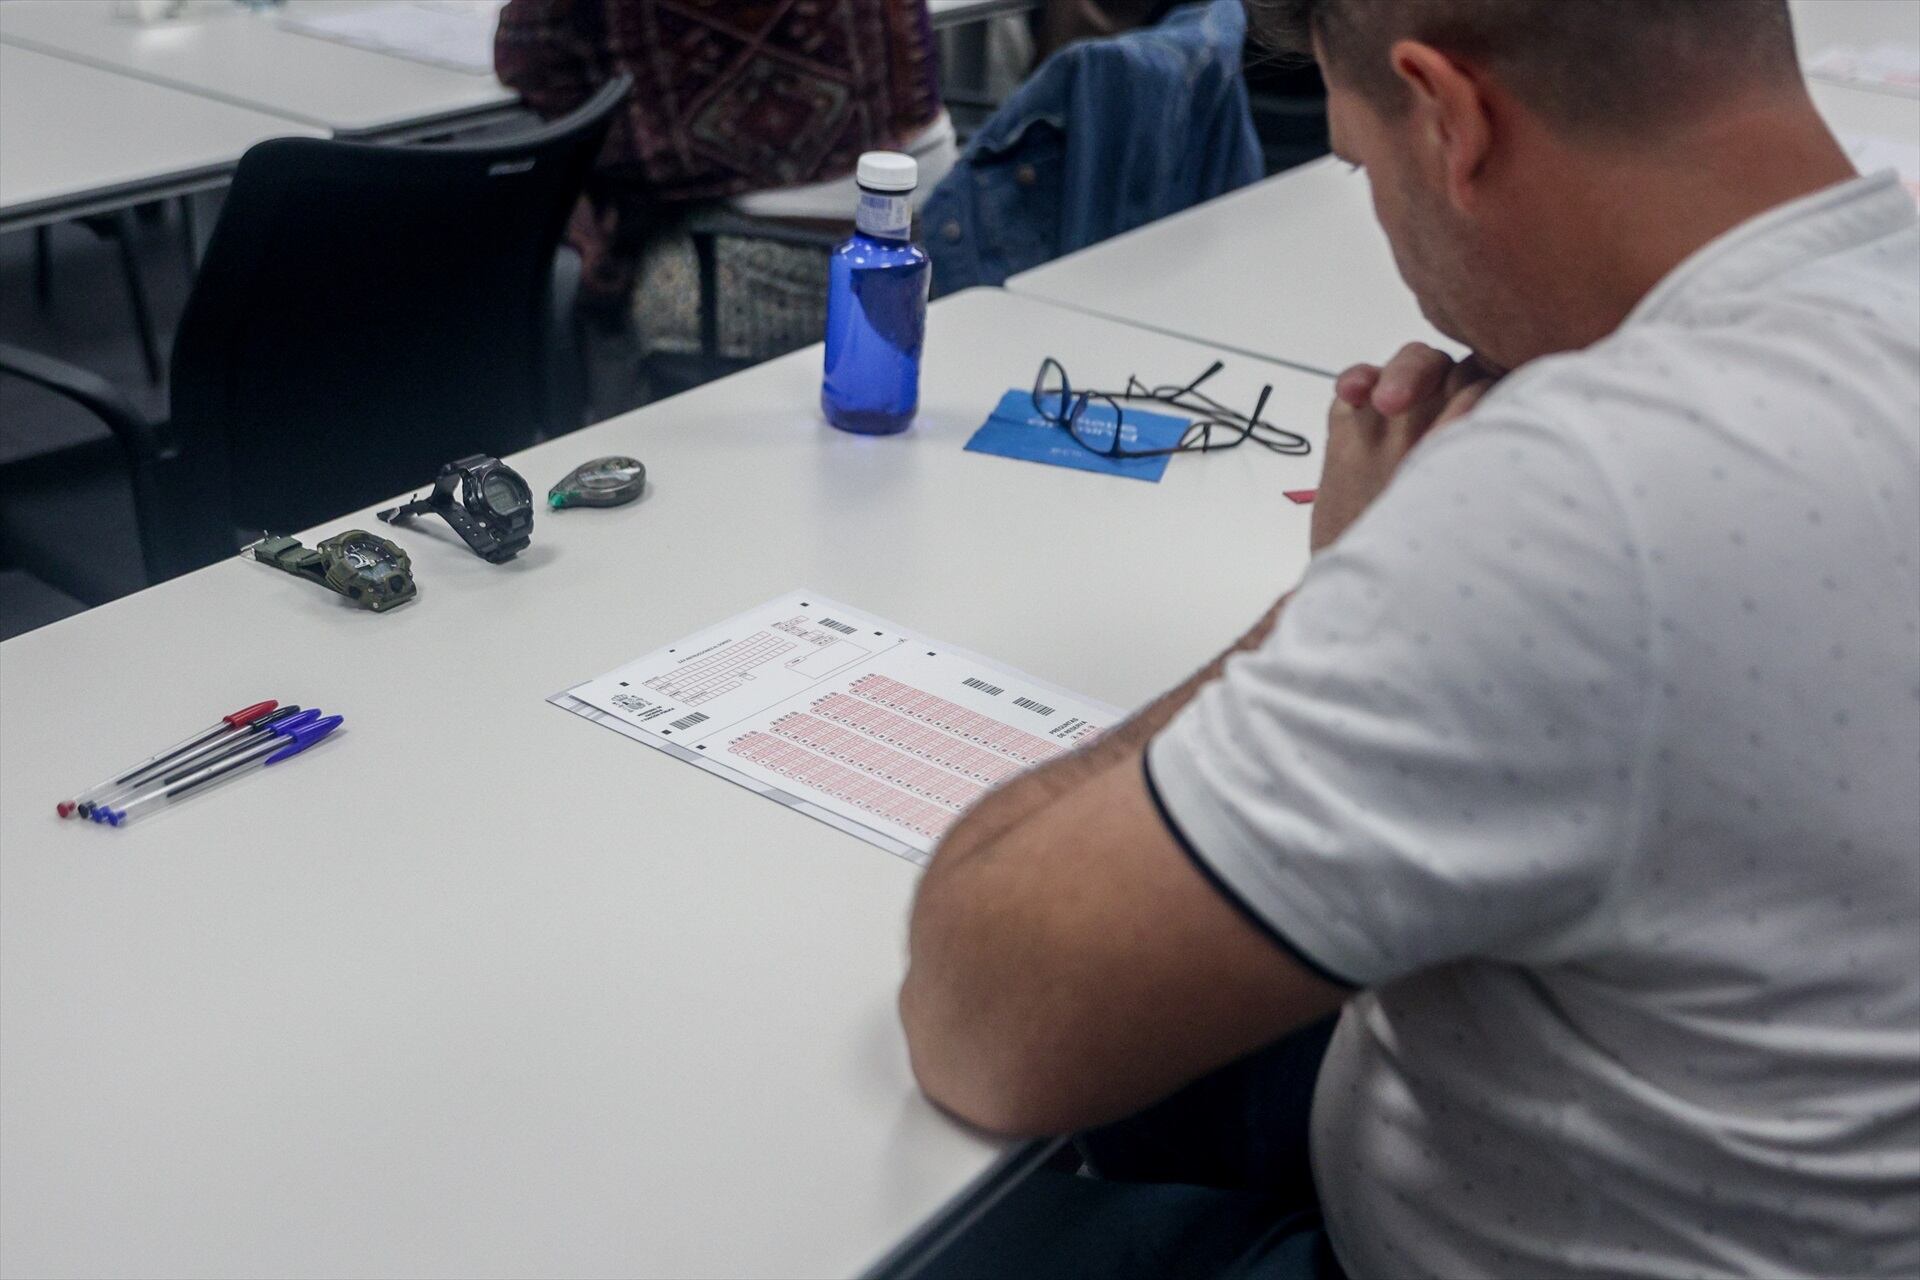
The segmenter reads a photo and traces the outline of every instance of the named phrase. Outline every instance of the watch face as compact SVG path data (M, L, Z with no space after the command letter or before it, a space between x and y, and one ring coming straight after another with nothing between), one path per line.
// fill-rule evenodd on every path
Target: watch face
M366 608L381 611L415 598L417 591L410 574L410 559L402 549L387 540L364 530L350 529L320 543L316 550L325 562L325 581L328 586Z
M530 500L526 492L506 475L494 470L486 476L481 486L482 496L495 513L504 516L520 511L528 505Z
M339 549L342 559L352 568L363 571L378 569L395 563L391 550L385 546L370 540L355 540L342 544Z

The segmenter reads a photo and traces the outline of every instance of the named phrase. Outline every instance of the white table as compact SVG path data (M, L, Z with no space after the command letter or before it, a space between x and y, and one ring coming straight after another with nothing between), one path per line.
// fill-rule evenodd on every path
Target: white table
M920 422L908 436L875 441L836 433L819 421L817 347L514 457L538 492L589 456L628 451L649 463L650 493L633 507L539 515L531 550L503 568L481 563L440 527L397 531L422 582L419 601L378 617L296 579L235 559L5 643L0 660L0 1274L847 1275L869 1265L994 1166L1006 1148L950 1123L915 1091L894 1012L914 866L544 703L545 696L791 588L805 586L1100 698L1135 705L1183 678L1287 588L1303 566L1308 514L1279 491L1315 483L1320 462L1254 451L1174 459L1159 486L965 453L960 446L1007 386L1028 386L1043 352L1086 381L1187 378L1214 358L1206 348L989 290L933 307ZM348 730L298 761L117 833L56 819L54 800L218 714L268 695L344 712ZM1263 380L1276 383L1268 415L1319 436L1325 380L1230 357L1214 393L1249 405Z
M0 214L0 229L31 226L224 183L248 146L278 136L319 136L321 131L272 116L10 45L0 45Z
M8 0L0 6L0 41L53 54L319 128L333 134L394 139L471 123L511 108L517 98L494 78L356 47L280 27L273 11L254 12L221 0L202 0L178 20L142 25L115 19L109 0ZM282 11L297 12L338 5L342 0L295 0Z
M1808 87L1818 109L1835 133L1876 135L1911 146L1920 145L1920 99L1894 94L1840 85L1818 80L1808 80Z
M1391 251L1373 213L1366 177L1329 156L1015 276L1006 285L1014 292L1203 341L1215 346L1330 374L1358 361L1382 361L1407 341L1425 341L1459 354L1464 349L1428 325L1394 266Z

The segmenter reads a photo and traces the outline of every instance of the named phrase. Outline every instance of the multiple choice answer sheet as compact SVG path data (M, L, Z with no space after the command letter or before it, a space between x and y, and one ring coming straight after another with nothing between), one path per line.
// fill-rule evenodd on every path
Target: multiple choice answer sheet
M793 807L919 864L925 864L940 837L966 807L992 786L1091 739L1119 718L1116 709L1058 688L1000 664L932 641L813 593L799 590L549 698L552 703Z

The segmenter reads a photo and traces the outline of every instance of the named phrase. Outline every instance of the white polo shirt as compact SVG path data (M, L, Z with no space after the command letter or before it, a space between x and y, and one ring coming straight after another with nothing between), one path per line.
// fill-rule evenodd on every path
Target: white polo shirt
M1842 184L1749 221L1683 263L1602 343L1528 365L1415 451L1378 502L1312 566L1265 646L1235 659L1150 746L1148 776L1171 827L1231 899L1304 960L1365 990L1347 1006L1314 1097L1313 1162L1336 1254L1355 1276L1920 1275L1920 229L1911 200L1889 173Z

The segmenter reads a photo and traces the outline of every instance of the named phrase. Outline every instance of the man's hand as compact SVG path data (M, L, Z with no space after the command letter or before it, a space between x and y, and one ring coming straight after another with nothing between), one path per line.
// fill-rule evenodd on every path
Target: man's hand
M1314 554L1331 544L1382 491L1406 455L1428 432L1467 413L1496 378L1475 356L1459 362L1424 344L1412 343L1402 348L1384 367L1362 364L1347 369L1336 382L1336 398L1330 411L1326 460L1313 512L1310 541Z

